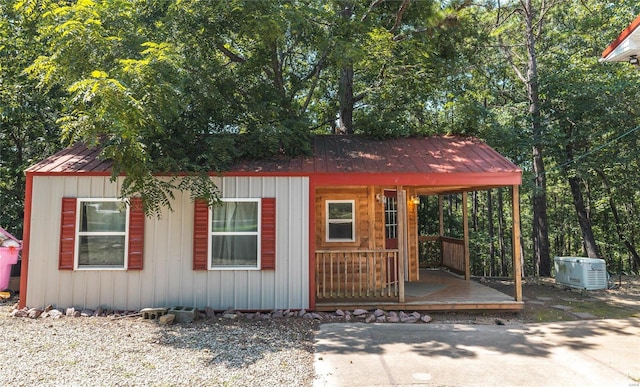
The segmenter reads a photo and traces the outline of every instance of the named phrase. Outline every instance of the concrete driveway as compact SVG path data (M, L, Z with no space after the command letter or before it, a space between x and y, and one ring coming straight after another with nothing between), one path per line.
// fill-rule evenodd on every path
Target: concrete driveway
M620 320L588 320L542 324L502 325L422 324L386 324L342 323L322 324L316 337L315 350L316 386L389 386L406 385L453 386L640 386L640 318Z

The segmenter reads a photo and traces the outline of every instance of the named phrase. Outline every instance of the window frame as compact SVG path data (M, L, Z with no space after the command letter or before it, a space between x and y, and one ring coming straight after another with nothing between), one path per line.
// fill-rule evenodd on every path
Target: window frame
M351 242L356 242L356 208L354 199L349 199L345 200L325 200L325 241L330 243ZM344 238L330 238L330 224L343 223L349 223L346 221L342 221L338 219L333 219L333 220L329 218L329 208L331 204L340 204L342 203L347 203L351 204L351 211L352 215L350 220L351 224L351 231L352 236L350 239Z
M236 271L240 270L253 271L257 271L261 270L261 256L262 248L261 244L262 240L262 198L220 198L220 202L232 202L236 203L241 202L253 202L257 203L257 230L249 232L232 232L226 231L218 232L214 232L212 228L214 216L213 212L215 207L208 206L209 215L207 236L208 234L208 246L207 269L213 271ZM212 237L215 235L255 235L256 239L256 262L255 266L227 266L213 265Z
M125 199L111 198L77 198L76 203L75 236L74 247L74 270L83 271L127 271L129 262L130 214L130 206ZM122 266L112 265L80 265L79 261L81 236L122 236L124 239L124 258ZM124 232L95 232L81 231L82 204L87 202L118 202L125 207L125 219Z

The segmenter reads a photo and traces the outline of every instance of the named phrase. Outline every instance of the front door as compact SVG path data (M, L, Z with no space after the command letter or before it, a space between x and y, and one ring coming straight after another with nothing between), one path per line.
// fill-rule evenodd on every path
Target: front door
M393 190L385 190L384 193L385 198L384 207L385 237L385 249L398 250L398 210L397 191ZM387 270L386 283L397 282L397 263L391 258L387 258L386 266Z

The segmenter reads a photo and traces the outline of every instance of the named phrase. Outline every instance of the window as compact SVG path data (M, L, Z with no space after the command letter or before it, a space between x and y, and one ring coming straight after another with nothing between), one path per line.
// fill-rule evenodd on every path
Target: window
M258 199L222 199L222 204L211 209L211 240L210 244L211 268L250 268L255 269L259 268L260 234L260 203Z
M326 203L326 240L329 242L351 242L355 241L355 216L354 212L355 200L328 200Z
M126 268L127 238L128 213L126 204L122 201L117 200L78 199L78 222L76 242L77 246L76 268Z

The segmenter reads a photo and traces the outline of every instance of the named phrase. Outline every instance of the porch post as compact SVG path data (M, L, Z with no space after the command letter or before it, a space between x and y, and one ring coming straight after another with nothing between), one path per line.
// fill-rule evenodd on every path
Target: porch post
M397 209L398 237L398 271L397 275L399 296L399 302L404 304L405 300L404 279L405 278L404 271L404 263L406 251L405 245L407 240L406 235L406 209L407 207L406 196L401 186L397 186L396 190L398 207Z
M522 301L522 279L521 262L520 229L519 185L512 185L512 206L513 228L512 235L513 261L512 268L513 266L514 286L514 295L515 301L520 302Z
M462 194L463 228L464 250L465 279L466 281L470 280L470 263L469 240L468 213L468 196L466 191L462 193Z
M444 237L444 222L443 199L443 195L439 194L438 196L438 200L439 222L439 238L438 242L440 243L440 265L444 264L443 263L443 244L442 237Z

